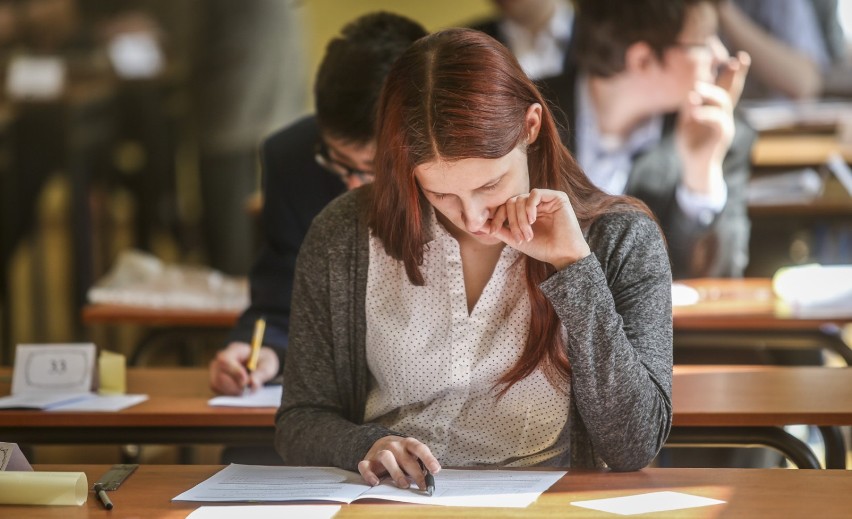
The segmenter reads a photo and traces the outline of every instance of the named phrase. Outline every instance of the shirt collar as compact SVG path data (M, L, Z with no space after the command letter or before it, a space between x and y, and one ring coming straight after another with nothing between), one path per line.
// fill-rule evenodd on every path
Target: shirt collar
M576 87L577 97L577 107L576 128L578 157L601 154L620 153L626 153L632 156L645 150L653 145L661 139L663 127L663 115L650 117L635 127L627 136L623 137L601 134L598 124L597 115L590 95L588 76L584 74L578 74Z
M500 22L500 28L510 41L517 41L521 39L531 41L541 36L546 35L562 43L566 43L571 39L573 19L574 17L573 9L567 2L557 1L554 11L547 25L538 34L534 34L521 25L514 21L509 19L505 19Z

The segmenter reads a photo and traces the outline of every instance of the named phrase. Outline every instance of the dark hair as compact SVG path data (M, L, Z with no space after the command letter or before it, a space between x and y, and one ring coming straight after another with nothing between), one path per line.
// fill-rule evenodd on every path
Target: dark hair
M659 58L663 58L664 51L677 43L677 38L684 27L688 10L701 3L717 4L719 0L575 0L575 17L571 48L573 58L582 70L596 76L609 77L624 70L626 50L632 45L641 41L647 43Z
M425 284L420 269L426 237L425 209L429 207L416 182L414 172L415 166L435 160L455 161L468 158L500 158L525 141L525 116L529 107L536 102L542 106L541 127L537 139L527 149L531 188L546 188L566 192L582 227L588 226L603 213L634 208L647 212L643 205L629 198L606 195L589 181L560 140L553 117L544 99L508 50L494 39L478 31L467 29L449 29L423 38L411 46L394 65L385 84L380 101L375 174L368 217L369 226L390 256L403 262L410 281L417 286ZM542 365L548 374L567 378L570 370L560 332L560 322L554 310L537 286L554 272L549 264L525 257L525 274L531 307L530 331L525 348L517 364L500 378L504 391Z
M383 81L396 58L416 40L427 34L426 30L419 24L407 18L387 12L377 12L362 16L346 25L339 36L329 41L314 84L315 110L318 123L323 132L342 140L362 144L374 139L376 106Z

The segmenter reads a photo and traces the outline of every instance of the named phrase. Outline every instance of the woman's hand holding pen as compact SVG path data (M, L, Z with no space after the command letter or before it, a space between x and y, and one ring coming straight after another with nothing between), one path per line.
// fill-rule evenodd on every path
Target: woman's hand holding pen
M533 189L529 193L512 197L497 209L491 223L491 233L510 246L529 256L552 265L559 270L589 255L590 249L584 238L575 214L567 195L560 191L541 189Z
M394 436L386 436L376 441L358 465L358 470L366 482L373 486L378 485L382 476L389 475L397 487L407 489L410 485L408 477L414 480L420 490L427 490L426 479L423 466L434 475L441 470L440 464L425 444L414 438Z
M272 348L265 346L261 347L256 369L250 375L246 368L246 364L251 354L251 346L243 342L232 342L225 349L221 350L211 362L209 369L211 390L219 394L239 396L247 386L254 390L259 389L262 385L275 377L279 370L279 357Z

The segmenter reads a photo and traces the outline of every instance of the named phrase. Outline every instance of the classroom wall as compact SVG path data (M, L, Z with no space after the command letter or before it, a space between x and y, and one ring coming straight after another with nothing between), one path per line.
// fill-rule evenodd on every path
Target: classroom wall
M378 10L385 10L409 17L421 23L429 31L460 25L465 25L474 20L485 17L495 12L492 2L487 0L319 0L305 0L302 7L306 30L305 38L309 57L308 64L310 71L308 77L313 78L323 55L325 47L329 40L334 37L345 24L361 15Z

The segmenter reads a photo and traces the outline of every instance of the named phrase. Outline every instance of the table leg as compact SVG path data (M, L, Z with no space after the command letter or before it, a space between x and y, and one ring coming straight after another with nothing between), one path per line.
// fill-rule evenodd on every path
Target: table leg
M846 447L842 432L838 426L820 426L819 429L823 438L825 449L825 464L827 469L846 469Z
M737 446L760 445L776 449L789 459L800 469L817 469L821 468L819 461L807 444L778 427L694 427L674 426L665 445L670 446Z

